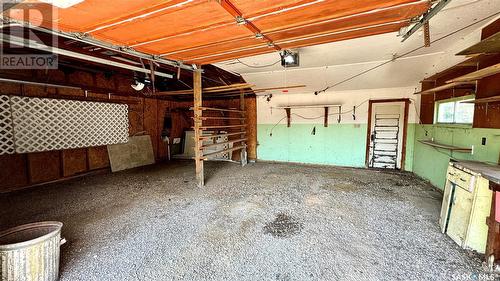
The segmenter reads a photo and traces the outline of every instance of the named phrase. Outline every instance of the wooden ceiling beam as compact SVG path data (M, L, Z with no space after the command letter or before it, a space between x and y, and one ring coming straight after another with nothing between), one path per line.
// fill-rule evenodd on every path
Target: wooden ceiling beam
M274 87L255 89L251 89L250 87L238 89L231 89L223 91L214 91L208 92L204 90L203 93L206 94L211 94L208 96L221 96L232 95L242 93L246 94L247 93L258 93L267 91L288 89L305 88L307 85L293 85L289 86ZM168 92L158 92L157 95L162 96L188 95L193 95L193 91L187 92L189 91L170 91Z
M351 30L326 34L321 34L321 36L305 37L288 40L279 42L283 47L289 49L327 43L374 35L382 34L399 30L402 26L406 25L405 21L400 21L402 22L389 23L382 25L378 25L374 27L367 27ZM201 64L209 64L236 58L246 57L273 52L275 50L270 50L264 46L258 46L250 48L246 48L214 55L210 55L197 58L186 58L185 61L195 61Z
M202 90L204 93L211 92L225 91L237 89L241 89L250 88L255 86L247 83L236 83L238 84L234 84L222 86L203 88ZM176 91L171 91L159 92L165 94L170 94L174 95L179 94L191 94L195 91L193 90L180 90Z
M263 30L262 33L276 44L280 45L280 40L298 38L306 35L312 35L326 33L338 30L338 31L377 24L385 23L402 19L410 21L414 17L419 15L428 8L428 2L424 1L418 1L363 12L340 17L335 17L323 18L317 21L306 23L302 22L290 27L283 28L279 27L271 31ZM252 48L260 49L266 46L265 42L251 41L252 37L247 36L206 44L200 45L181 50L175 50L161 54L163 56L176 55L179 59L188 60L193 60L194 54L182 54L185 53L194 53L210 55L215 53L211 50L225 51L230 52L236 49L230 49L224 48L223 45L230 46L236 46L239 40L242 44L237 47L246 50ZM246 44L253 43L250 45Z
M88 27L85 33L89 33L101 32L115 27L123 24L132 22L136 20L143 19L153 16L157 16L161 13L164 14L173 10L181 7L194 1L192 0L173 0L175 1L170 1L141 10L137 12L131 13L124 16L113 19L99 23L95 25Z
M130 46L133 47L140 46L158 42L165 40L188 35L192 37L195 33L204 32L215 29L216 29L236 23L233 21L224 21L219 23L213 24L206 26L193 28L193 29L179 33L172 34L140 41ZM267 10L263 12L257 14L253 14L249 16L248 21L252 21L257 19L261 19L266 17L291 11L296 9L301 8L322 2L324 0L316 0L312 1L302 1L306 3L297 4L297 3L285 6L280 6L277 10L276 8ZM235 40L239 40L247 38L247 37L230 38L228 41ZM162 56L171 55L170 51L169 53L160 54ZM230 14L234 17L237 16L234 14ZM220 4L221 0L216 0ZM176 49L171 52L175 53Z
M107 3L110 1L87 0L75 7L60 10L58 22L63 32L73 32L90 33L94 38L125 47L140 47L139 50L155 56L160 56L165 53L172 53L181 60L185 58L199 58L195 63L215 62L228 58L249 56L278 50L344 40L386 32L393 32L393 28L381 28L374 30L339 35L325 34L317 36L321 29L330 30L339 22L343 29L360 25L359 18L368 17L379 22L390 21L383 14L390 14L393 18L397 15L407 17L409 13L421 17L421 6L430 5L431 0L367 0L363 1L341 0L289 0L283 1L183 0L155 1L153 5L147 0L143 6L134 1L118 6ZM204 57L199 54L192 54L201 51L207 43L212 47L206 52L211 57ZM230 40L240 40L242 50L234 50L239 46L227 45ZM12 17L17 20L34 22L34 17L25 18L20 14ZM274 48L266 48L257 43L262 41L262 45L270 45ZM328 27L321 25L330 20ZM171 44L165 44L167 39L172 40ZM255 37L263 39L253 41ZM93 14L87 14L90 9Z
M368 30L364 30L338 35L334 35L329 37L312 39L312 40L291 43L283 45L284 48L290 49L311 46L316 45L357 38L394 32L398 31L403 25L399 24L400 25L394 25L381 28L376 28ZM239 58L249 57L263 54L267 54L275 51L263 48L259 50L249 50L237 53L234 53L217 57L209 58L197 61L197 63L204 65L205 64L210 64L223 61Z
M227 26L236 23L233 21L225 21L220 23L212 24L206 26L193 28L193 29L179 33L172 34L148 39L137 42L131 45L131 47L136 47L158 42L174 38L188 35L192 36L196 33L203 32ZM324 0L316 0L308 2L299 4L295 3L294 4L278 8L270 9L258 14L253 14L249 16L248 21L265 18L266 17L291 11L300 8L321 2ZM159 56L165 56L173 54L184 50L173 50L169 52L164 52ZM240 37L236 38L232 38L226 41L239 40L249 38L247 37ZM234 9L230 9L231 11L231 15L234 17L238 16ZM221 0L217 0L217 1L222 7ZM257 33L253 31L256 31L260 29L256 28L251 32Z

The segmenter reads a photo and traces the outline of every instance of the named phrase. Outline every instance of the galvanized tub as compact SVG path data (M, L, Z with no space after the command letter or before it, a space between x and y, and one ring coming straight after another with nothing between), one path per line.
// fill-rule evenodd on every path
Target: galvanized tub
M0 281L51 281L58 280L59 274L59 267L60 245L64 244L65 240L61 238L61 233L62 223L53 221L40 222L23 225L0 232Z

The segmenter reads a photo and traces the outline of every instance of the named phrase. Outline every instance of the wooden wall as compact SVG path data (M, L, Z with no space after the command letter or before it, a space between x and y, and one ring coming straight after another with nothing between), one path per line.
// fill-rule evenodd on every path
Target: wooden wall
M425 79L422 83L422 90L426 90L438 86L445 84L447 80L496 64L500 63L500 54L498 55L490 56L484 59L479 59L477 65L461 66L455 66L438 74L434 75L431 79ZM423 95L421 98L421 110L420 115L422 124L433 124L434 112L434 106L436 101L467 95L473 93L469 90L453 90L451 89L433 94ZM473 128L500 128L500 102L493 102L491 103L481 103L475 105L474 119ZM477 82L476 99L485 98L500 95L500 74L496 74L482 79ZM499 19L483 29L482 34L482 40L500 31L500 19Z
M129 132L130 136L144 132L151 136L155 156L158 162L166 159L166 148L161 139L164 116L167 111L171 112L173 127L171 133L173 137L182 137L184 130L188 130L192 125L191 117L192 113L188 110L192 105L192 101L183 101L159 100L142 96L133 90L129 90L131 81L117 76L107 77L101 74L91 75L83 71L77 71L68 75L58 70L53 70L46 74L37 71L25 72L6 72L0 73L1 77L21 79L30 79L50 76L52 83L70 83L74 85L89 85L102 92L119 92L121 95L113 94L109 97L106 93L87 92L87 98L85 92L81 90L36 86L8 83L0 83L0 95L15 95L36 97L65 98L84 100L94 100L127 103L129 107ZM110 172L110 166L106 146L26 154L4 155L0 156L0 192L6 192L23 188L29 186L65 179L93 172ZM255 97L246 97L245 103L248 114L249 158L256 159L256 102ZM239 98L228 100L210 100L204 101L204 106L239 107Z

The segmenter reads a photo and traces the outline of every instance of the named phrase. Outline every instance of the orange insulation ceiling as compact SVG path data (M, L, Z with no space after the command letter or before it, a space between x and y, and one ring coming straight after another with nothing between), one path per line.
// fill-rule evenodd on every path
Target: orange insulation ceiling
M284 0L280 1L256 0L111 0L85 0L80 3L65 9L58 8L52 19L42 19L35 14L26 19L15 9L10 10L8 16L15 19L27 21L60 31L85 33L96 39L117 45L131 47L142 52L191 63L207 64L231 59L273 52L282 49L288 49L392 32L410 24L411 19L420 16L430 8L432 2L425 0ZM236 17L246 19L245 24L237 24ZM54 7L48 4L41 4L48 11ZM255 37L257 33L263 34L260 38Z

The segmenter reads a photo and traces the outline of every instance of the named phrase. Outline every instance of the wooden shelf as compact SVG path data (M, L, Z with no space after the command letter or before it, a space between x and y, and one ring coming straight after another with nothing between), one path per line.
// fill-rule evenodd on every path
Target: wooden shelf
M225 142L209 144L201 147L201 149L212 147L219 146L219 145L232 144L240 142L244 142L247 141L247 138L241 138L243 139L232 140Z
M246 124L242 124L240 125L230 125L212 126L203 126L199 128L202 130L221 129L232 128L240 128L248 126Z
M223 86L213 87L201 89L203 93L215 93L232 90L237 90L249 88L253 87L255 86L250 84L244 83L237 83L239 84L235 84ZM171 91L157 92L156 94L161 96L162 95L167 95L165 96L174 95L193 95L194 91L195 90L181 90L177 91Z
M211 156L215 156L219 154L224 153L231 152L243 149L247 148L246 147L246 145L242 145L242 146L235 147L219 151L218 151L204 155L203 154L203 158L207 159L206 158Z
M426 90L416 93L414 94L421 95L429 94L449 89L467 89L469 88L474 89L477 82L473 81L467 81L465 82L455 82L447 84L442 85L437 87Z
M500 73L500 63L489 67L484 68L479 70L459 77L451 80L447 81L447 83L462 82L467 82L476 81L486 77L494 75Z
M199 137L200 140L215 138L229 136L227 137L231 136L242 135L246 135L246 132L244 131L239 131L241 132L227 133L220 134L204 135Z
M279 109L286 109L288 108L293 109L298 108L296 109L303 108L317 108L334 107L340 107L343 105L335 104L326 104L324 105L294 105L286 106L274 107L272 108Z
M452 146L451 145L443 144L430 140L419 140L420 143L434 147L439 148L446 149L452 151L468 153L472 152L472 148L468 148Z
M245 111L244 110L228 109L221 108L203 107L199 107L200 110L205 111L215 111L228 112L245 113ZM194 110L194 107L193 107L189 109L192 110Z
M194 118L196 117L191 117L191 119L196 119L204 121L205 120L245 120L247 119L243 117L239 118L241 117L202 117Z
M470 47L458 53L457 55L466 55L487 54L500 53L500 32L497 32L497 33L489 37Z
M500 96L492 96L494 97L489 97L485 98L477 99L469 101L465 101L464 103L471 103L478 104L483 103L496 102L500 102Z

